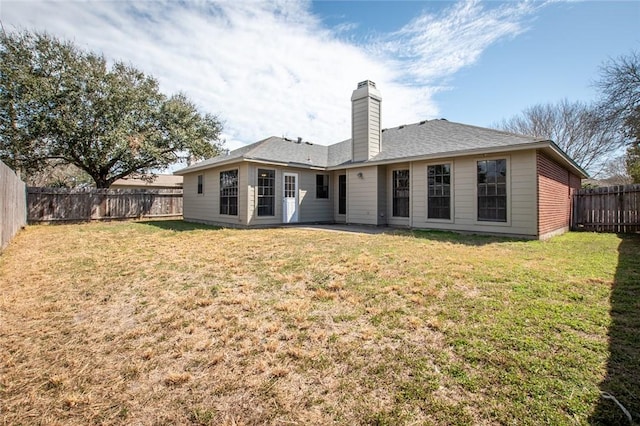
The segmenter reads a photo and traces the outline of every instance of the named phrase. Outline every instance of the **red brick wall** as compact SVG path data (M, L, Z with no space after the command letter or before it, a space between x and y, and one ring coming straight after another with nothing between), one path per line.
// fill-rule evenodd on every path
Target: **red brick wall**
M555 231L562 231L570 226L570 217L572 209L572 200L574 191L580 188L581 182L580 178L550 159L542 153L538 152L537 157L538 214L538 236L544 236Z

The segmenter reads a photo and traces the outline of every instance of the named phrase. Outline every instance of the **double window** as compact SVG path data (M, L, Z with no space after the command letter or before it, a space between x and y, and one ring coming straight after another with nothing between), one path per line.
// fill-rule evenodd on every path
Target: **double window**
M451 219L451 164L442 164L438 165L428 166L427 171L428 200L427 201L427 215L428 219Z
M393 217L409 217L409 169L403 170L393 170Z
M329 175L325 174L316 174L316 199L329 199Z
M274 216L274 204L275 170L258 169L257 196L257 216Z
M477 162L477 209L478 221L507 222L507 163L506 159L498 159L496 160L483 160Z
M229 215L238 216L238 169L221 172L220 175L220 215Z

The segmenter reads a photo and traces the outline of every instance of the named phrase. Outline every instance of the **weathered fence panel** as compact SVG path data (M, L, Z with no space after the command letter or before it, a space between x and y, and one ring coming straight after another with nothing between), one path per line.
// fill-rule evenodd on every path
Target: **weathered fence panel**
M574 196L574 205L572 223L572 229L600 232L625 233L640 233L640 184L634 185L625 185L579 190Z
M26 186L24 182L20 180L13 170L0 161L0 251L6 247L10 241L20 229L26 225Z
M175 216L181 216L183 212L183 189L157 189L153 190L127 189L98 189L92 188L70 189L28 187L27 192L28 222L37 222L104 220L139 218L153 218Z

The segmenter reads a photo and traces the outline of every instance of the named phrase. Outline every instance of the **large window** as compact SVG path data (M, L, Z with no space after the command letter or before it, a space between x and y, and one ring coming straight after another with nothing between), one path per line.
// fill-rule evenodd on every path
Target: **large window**
M451 219L451 168L450 164L443 164L439 165L428 166L427 172L428 186L428 211L427 215L428 219Z
M477 162L477 190L478 220L482 221L503 222L507 222L507 163L506 159L500 159L496 160L483 160Z
M347 190L346 179L346 175L339 175L338 180L338 214L342 215L346 214L346 196Z
M231 170L229 171L220 172L220 214L238 216L238 170Z
M274 216L274 198L275 176L275 170L258 169L257 196L257 216Z
M321 199L329 199L329 175L325 174L316 174L316 198Z
M393 170L393 217L409 217L409 170Z
M200 174L202 175L197 175L197 194L203 194L204 180L204 175Z

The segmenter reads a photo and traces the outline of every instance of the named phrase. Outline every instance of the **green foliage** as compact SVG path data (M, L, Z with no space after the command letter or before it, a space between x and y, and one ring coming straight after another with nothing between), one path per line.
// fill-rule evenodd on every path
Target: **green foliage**
M634 144L628 148L625 158L626 165L627 169L627 173L632 177L634 183L640 183L640 144Z
M159 91L157 80L122 62L115 62L110 68L105 57L81 50L72 44L42 33L23 32L0 34L0 158L11 167L28 175L44 169L53 160L74 165L91 176L97 187L109 187L116 179L134 174L143 174L164 168L186 157L198 159L210 157L220 152L219 138L222 125L214 115L199 113L195 105L182 93L168 97Z

